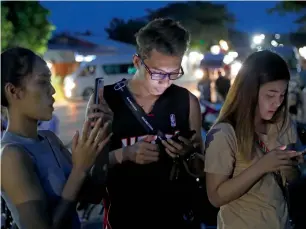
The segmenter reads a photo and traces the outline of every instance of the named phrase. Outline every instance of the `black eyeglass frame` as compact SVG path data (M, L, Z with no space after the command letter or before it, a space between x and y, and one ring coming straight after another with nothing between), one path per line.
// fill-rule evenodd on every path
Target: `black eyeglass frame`
M184 75L184 71L181 65L180 69L178 73L174 72L168 73L158 72L160 73L153 73L150 69L144 62L144 61L139 54L135 54L141 61L141 62L144 66L146 70L149 74L152 80L162 80L166 78L168 78L170 80L176 80L180 78ZM174 75L177 77L170 77ZM157 77L154 77L155 76ZM163 77L160 77L161 76Z

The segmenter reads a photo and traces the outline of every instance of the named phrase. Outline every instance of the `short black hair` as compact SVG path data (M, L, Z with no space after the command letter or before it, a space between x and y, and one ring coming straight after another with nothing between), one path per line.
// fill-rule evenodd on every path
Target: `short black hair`
M142 28L139 31L136 35L137 49L138 54L142 57L145 58L149 57L151 51L155 49L157 51L167 55L176 56L183 56L188 48L190 40L190 34L180 23L169 18L160 18L152 21Z
M35 53L28 49L19 47L15 47L7 50L1 53L1 105L5 107L9 107L8 101L5 94L5 87L8 82L16 86L20 86L25 78L26 77L33 72L34 65L37 57L39 57Z

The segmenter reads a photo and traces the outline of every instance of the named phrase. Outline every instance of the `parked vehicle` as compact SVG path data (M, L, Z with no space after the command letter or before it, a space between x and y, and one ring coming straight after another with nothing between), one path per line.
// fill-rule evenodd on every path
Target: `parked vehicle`
M132 77L136 71L134 65L132 61L133 54L129 55L109 55L99 56L95 59L90 62L86 62L82 64L74 73L65 77L63 85L64 87L64 93L66 98L71 99L83 98L84 100L88 100L94 89L95 79L99 77L104 77L104 84L107 85L112 84L121 80L124 78L128 79Z

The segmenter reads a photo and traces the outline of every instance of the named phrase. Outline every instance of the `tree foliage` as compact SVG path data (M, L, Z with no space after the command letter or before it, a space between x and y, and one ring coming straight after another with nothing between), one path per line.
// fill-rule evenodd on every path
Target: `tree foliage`
M282 15L284 15L289 12L292 12L300 14L300 17L294 22L301 26L299 30L301 32L306 32L306 1L282 1L278 3L277 3L275 7L271 9L268 10L269 13L272 13L277 12Z
M119 41L130 44L136 44L135 35L139 30L142 27L147 23L145 20L137 19L133 19L126 21L123 20L118 18L113 18L108 28L105 28L105 30L108 34L108 36L110 39Z
M165 17L169 17L181 22L182 25L190 31L192 40L192 46L206 47L207 48L214 44L218 44L220 39L228 39L228 28L231 24L235 22L233 15L229 13L225 5L221 4L215 4L208 2L196 2L192 1L190 2L182 2L169 4L168 6L155 10L149 10L148 20L151 20L155 18Z
M218 43L219 39L228 39L228 26L235 22L234 16L229 13L225 5L221 4L213 4L209 2L181 2L177 3L171 3L166 6L156 10L147 10L147 16L141 19L130 20L126 22L123 20L115 17L111 22L108 28L104 29L109 34L109 38L120 41L132 44L135 44L135 33L149 21L158 18L163 18L167 17L180 21L182 25L190 31L192 42L191 41L192 46L198 46L199 49L206 49L212 45Z
M6 18L8 14L8 8L1 5L1 48L2 50L8 47L9 43L13 36L13 26L12 22L7 20Z
M46 51L48 42L52 32L56 28L48 21L47 16L49 15L49 11L43 7L42 7L40 3L36 1L6 1L1 3L1 9L2 13L1 17L2 21L1 35L2 43L2 49L18 46L28 48L38 53L42 54Z

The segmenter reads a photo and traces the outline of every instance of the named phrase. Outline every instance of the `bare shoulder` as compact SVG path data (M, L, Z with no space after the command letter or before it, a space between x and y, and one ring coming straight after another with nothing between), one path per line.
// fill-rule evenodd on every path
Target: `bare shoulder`
M31 158L28 154L22 147L17 144L10 143L12 144L5 144L1 149L1 162L2 168L9 166L16 166L20 165L33 166L33 163Z
M190 104L191 106L195 106L199 105L199 101L197 97L193 94L190 92L189 93L189 98Z
M1 148L1 164L2 168L1 179L1 189L5 191L14 204L18 204L26 202L32 200L40 200L44 198L44 194L42 189L40 185L40 182L36 173L34 162L28 153L20 146L16 144L7 144ZM15 185L18 184L18 186Z

